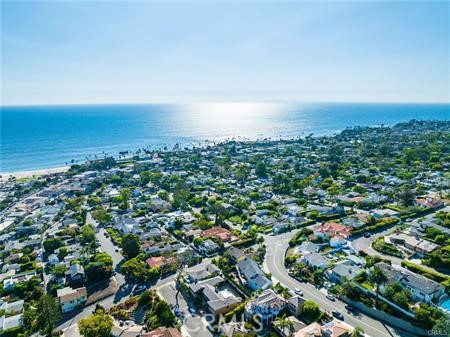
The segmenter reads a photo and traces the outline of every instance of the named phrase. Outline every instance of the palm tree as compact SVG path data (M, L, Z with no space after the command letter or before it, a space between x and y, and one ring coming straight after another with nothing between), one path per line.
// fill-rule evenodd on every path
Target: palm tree
M364 337L365 335L365 334L364 330L360 327L355 327L352 332L350 337Z
M351 294L353 290L353 286L350 281L347 277L343 277L342 281L341 282L341 290L340 295L343 295L347 297L351 298L350 294Z
M283 316L276 321L275 324L278 329L284 334L287 329L287 335L288 337L292 335L294 331L294 326L291 320L288 319L284 313Z
M374 266L369 276L370 281L376 285L376 308L378 308L378 307L379 287L387 281L387 276L384 270L377 266Z

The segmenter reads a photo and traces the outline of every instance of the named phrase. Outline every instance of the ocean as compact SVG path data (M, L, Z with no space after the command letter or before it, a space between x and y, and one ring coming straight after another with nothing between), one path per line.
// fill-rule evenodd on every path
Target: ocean
M450 120L450 104L364 104L336 103L318 104L234 103L169 104L32 106L1 106L1 124L0 173L60 167L94 158L101 158L107 155L116 155L122 151L142 149L171 148L176 144L184 146L193 146L232 139L249 140L269 138L273 139L303 137L310 134L319 135L332 134L353 126L391 125L413 119L430 120Z

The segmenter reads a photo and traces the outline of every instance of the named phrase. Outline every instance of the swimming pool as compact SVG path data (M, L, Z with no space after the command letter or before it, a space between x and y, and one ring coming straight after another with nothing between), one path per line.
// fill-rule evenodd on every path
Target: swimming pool
M438 306L450 312L450 298L447 299Z

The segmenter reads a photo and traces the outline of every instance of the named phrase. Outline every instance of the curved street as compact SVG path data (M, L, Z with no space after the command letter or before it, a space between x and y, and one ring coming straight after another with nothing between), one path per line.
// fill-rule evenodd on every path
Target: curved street
M290 276L284 264L284 259L285 253L289 246L289 241L298 230L275 236L265 236L265 241L267 248L266 258L264 262L264 270L272 274L273 282L279 282L290 289L299 288L304 292L304 298L315 302L319 305L321 309L330 312L333 310L339 310L344 316L344 321L353 326L363 328L366 334L372 337L391 337L395 336L402 337L410 336L405 332L389 326L377 320L360 313L354 314L350 314L346 309L344 303L338 300L332 302L326 298L326 293L319 290L309 283L303 283L298 281Z

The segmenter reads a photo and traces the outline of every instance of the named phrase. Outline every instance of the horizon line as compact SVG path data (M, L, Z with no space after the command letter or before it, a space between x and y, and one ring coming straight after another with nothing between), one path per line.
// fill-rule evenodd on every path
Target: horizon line
M199 100L197 101L170 101L126 102L91 102L81 103L77 102L45 103L35 103L23 104L19 103L5 104L0 103L0 108L7 107L37 107L80 106L102 106L139 105L178 105L201 104L215 103L234 104L238 103L259 104L263 103L272 104L373 104L412 105L416 104L425 105L450 105L450 101L433 101L435 102L427 101L330 101L295 101L291 100L287 101L283 100L225 100Z

